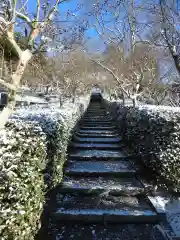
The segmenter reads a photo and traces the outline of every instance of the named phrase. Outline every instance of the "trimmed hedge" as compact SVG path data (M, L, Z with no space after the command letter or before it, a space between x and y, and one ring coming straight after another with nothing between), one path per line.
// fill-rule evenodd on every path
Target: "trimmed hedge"
M6 124L6 128L0 132L0 238L4 240L33 240L35 235L40 227L40 219L43 209L45 195L48 189L51 188L61 181L62 173L62 167L66 158L66 151L71 131L77 120L82 113L82 104L81 104L63 111L58 111L47 109L39 110L38 112L26 109L23 115L21 110L14 115L12 119ZM83 104L88 105L88 99Z
M180 112L179 114L180 109L167 108L143 109L143 107L139 108L125 107L117 103L110 103L105 100L105 103L115 119L116 119L118 127L123 138L126 142L130 150L134 153L140 155L145 165L152 170L153 170L162 185L164 183L166 187L170 190L176 191L180 191Z
M45 167L46 163L46 137L37 123L28 123L24 124L22 121L18 123L13 121L8 123L6 129L3 133L1 131L0 146L0 219L0 235L1 239L15 240L18 239L33 239L33 235L34 235L38 226L38 221L40 217L43 205L43 199L45 188L42 171Z

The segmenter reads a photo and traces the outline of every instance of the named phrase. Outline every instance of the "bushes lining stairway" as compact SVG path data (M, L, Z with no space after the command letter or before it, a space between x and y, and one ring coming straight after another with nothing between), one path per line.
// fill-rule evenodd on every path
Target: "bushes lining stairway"
M92 96L91 101L87 110L79 124L79 128L74 134L71 142L69 146L68 159L64 167L64 177L63 181L56 191L54 203L49 210L50 211L51 223L45 239L83 239L112 240L110 239L127 240L133 239L150 240L155 239L160 240L165 239L160 232L156 233L154 226L164 219L163 217L151 203L148 199L146 186L139 178L140 170L134 163L132 157L127 155L124 150L124 145L111 118L101 103L101 96L97 94Z

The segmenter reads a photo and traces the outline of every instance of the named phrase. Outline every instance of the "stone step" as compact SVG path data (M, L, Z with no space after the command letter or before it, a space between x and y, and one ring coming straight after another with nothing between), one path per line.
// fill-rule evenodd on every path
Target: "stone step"
M104 115L107 116L107 113L105 111L101 111L97 110L98 111L89 111L85 112L85 115L91 115L100 116Z
M94 117L98 116L99 117L107 117L110 116L106 113L99 113L93 112L95 113L91 112L85 112L84 116L90 116Z
M87 109L97 109L95 108L101 109L99 108L104 109L106 108L102 105L97 105L91 104L93 105L90 104Z
M95 113L93 112L98 113L103 113L101 112L105 113L104 112L106 113L106 110L101 108L90 108L92 109L89 108L85 111L87 112L91 112Z
M82 120L86 122L88 121L89 122L104 122L102 123L111 122L112 123L113 122L112 118L106 117L95 118L93 117L88 117L84 116L81 120L82 122Z
M99 194L106 193L110 194L127 195L135 195L140 194L144 192L144 188L140 182L133 177L129 178L109 177L94 177L94 176L83 178L85 177L73 176L74 177L65 176L60 191L68 193L71 192L90 194Z
M87 111L86 110L85 115L93 115L97 116L106 115L107 117L108 113L107 115L106 111L103 111L98 110L94 111Z
M59 207L53 215L57 220L70 221L68 220L74 221L93 222L99 222L104 223L102 222L134 223L138 224L139 223L154 223L158 221L158 214L150 208L150 206L143 199L135 197L129 196L131 197L125 196L84 196L73 194L65 194L59 203Z
M106 109L101 105L96 105L92 104L94 105L90 105L89 104L88 109Z
M106 111L106 109L102 107L98 106L96 107L92 106L94 107L89 107L88 106L87 111L98 111L98 110L102 111Z
M129 162L125 160L117 161L75 161L71 160L66 163L66 166L64 170L65 174L67 175L90 176L99 176L106 175L115 176L115 175L123 177L130 177L135 175L136 171Z
M84 149L103 149L107 150L120 149L120 147L124 147L124 146L123 142L120 146L120 144L111 143L113 144L107 143L81 143L71 142L71 146L70 144L71 147L79 149L79 148Z
M80 124L81 126L88 127L94 126L95 127L102 127L103 126L107 127L110 126L108 127L115 126L112 122L104 122L106 123L102 122L85 122L81 121Z
M105 115L106 117L107 113L105 111L101 111L97 110L98 111L87 111L86 110L85 115L91 115L100 116Z
M127 159L127 156L122 152L124 151L106 150L78 150L74 152L69 154L69 156L71 159L86 160L105 160L118 160Z
M89 133L82 133L76 132L75 134L76 136L86 138L86 137L89 138L93 138L91 137L96 138L105 138L109 139L110 138L114 138L118 137L118 134L114 133L102 134L91 132L92 133L87 132Z
M106 124L110 123L108 124L114 124L113 120L111 119L102 118L98 119L90 118L85 118L85 117L81 119L81 123L87 123L94 124L95 123L100 124L98 123L103 124L105 123Z
M104 106L100 103L92 103L94 104L89 104L88 108L89 106L89 108L100 107L104 108Z
M91 129L97 129L101 130L103 129L108 130L112 130L116 129L116 126L112 123L105 124L101 123L80 123L80 128Z
M100 105L96 105L92 104L94 105L89 105L87 109L97 109L95 108L101 109L105 109L104 106Z
M171 201L170 197L154 196L147 196L148 199L152 205L159 214L164 215L165 218L166 216L166 211L167 203L170 203Z
M91 117L98 119L99 118L107 118L112 119L112 117L108 114L107 114L104 116L98 115L100 114L97 114ZM85 112L83 117L86 117L86 113ZM87 117L88 117L88 116L87 115Z
M85 113L83 117L90 118L92 118L96 117L96 119L98 115L99 118L105 118L110 117L106 114L98 114L97 116L97 113L92 114L94 113Z
M85 130L99 130L97 131L104 130L114 130L117 128L114 126L86 126L82 125L81 124L80 129Z
M114 137L110 138L106 138L100 137L99 138L93 137L80 137L74 136L74 140L77 142L88 143L120 143L121 139L117 137L113 138Z
M95 121L85 120L83 119L79 122L82 124L95 124L99 125L103 124L104 125L109 125L107 124L111 125L115 123L112 121L108 121L104 120L103 122L103 120L99 121Z
M90 122L89 121L95 122L102 121L102 122L105 121L112 121L113 119L109 117L105 116L106 117L102 116L104 117L91 117L93 116L89 117L84 116L82 119L82 120Z
M92 134L90 133L97 134L105 134L103 135L112 134L116 134L115 130L106 130L100 129L102 130L94 129L81 129L80 128L79 133Z
M96 224L92 223L88 223L90 224L79 222L79 223L58 221L56 223L54 218L55 226L52 231L48 231L48 237L47 235L42 239L49 240L104 240L158 240L165 240L165 238L153 238L152 236L153 228L153 224L129 224L109 223L105 223L107 224L101 223Z
M101 104L92 104L88 106L88 109L100 108L105 109L105 107Z
M105 108L101 105L94 105L96 106L92 105L89 105L87 109L91 109L89 110L93 109L91 110L97 109L101 109L105 110Z

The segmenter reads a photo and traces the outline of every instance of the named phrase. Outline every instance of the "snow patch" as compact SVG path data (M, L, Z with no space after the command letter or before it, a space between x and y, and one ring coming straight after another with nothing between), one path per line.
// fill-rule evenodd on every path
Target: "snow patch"
M114 209L69 209L61 210L63 209L58 209L56 212L56 214L61 214L66 215L66 214L78 216L79 215L90 215L88 216L95 215L100 216L105 215L109 215L122 216L126 216L131 215L138 216L142 215L149 216L156 215L156 213L151 211L151 210L144 209L140 210L132 210L124 209L126 210Z
M171 226L173 230L176 235L176 236L180 237L180 198L173 200L168 202L166 205L166 212L167 220Z

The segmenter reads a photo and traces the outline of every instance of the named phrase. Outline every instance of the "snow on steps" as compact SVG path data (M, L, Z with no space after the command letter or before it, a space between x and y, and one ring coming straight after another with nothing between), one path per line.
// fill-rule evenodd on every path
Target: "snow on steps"
M63 198L60 203L60 207L56 211L54 214L55 217L60 220L67 220L71 219L71 221L96 222L120 222L127 223L125 222L132 223L156 223L158 220L158 216L155 211L153 211L147 203L142 199L136 197L118 196L119 197L111 196L104 197L98 196L84 196L73 194L65 194Z

